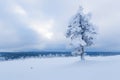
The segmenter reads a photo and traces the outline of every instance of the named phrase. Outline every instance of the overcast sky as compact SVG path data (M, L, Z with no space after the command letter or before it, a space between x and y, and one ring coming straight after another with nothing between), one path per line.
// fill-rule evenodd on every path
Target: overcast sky
M0 0L0 51L17 51L38 50L66 50L69 48L67 39L65 37L65 33L69 20L77 11L80 5L84 8L84 12L86 13L90 12L92 15L92 22L97 26L98 32L97 38L95 41L95 45L87 49L87 50L92 51L120 51L120 30L120 8L119 10L120 4L119 6L120 1L118 0L91 0Z

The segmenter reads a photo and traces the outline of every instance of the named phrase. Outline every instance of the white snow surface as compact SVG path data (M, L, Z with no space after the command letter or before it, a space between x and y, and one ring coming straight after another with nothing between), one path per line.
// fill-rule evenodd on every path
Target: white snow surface
M21 60L6 61L0 62L0 80L120 80L120 56L116 56L102 57L91 57L87 56L86 59L86 61L80 61L80 58L78 57L69 57L45 58L41 58L43 59L37 58L33 58Z

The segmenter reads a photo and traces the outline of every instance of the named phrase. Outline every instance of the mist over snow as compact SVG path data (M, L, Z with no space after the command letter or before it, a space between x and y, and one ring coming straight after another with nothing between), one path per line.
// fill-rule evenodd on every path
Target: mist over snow
M68 41L65 37L65 32L68 25L70 19L77 11L79 7L79 5L82 5L84 9L85 14L86 13L90 12L92 15L92 22L97 26L98 32L97 38L94 46L86 50L97 51L118 51L120 47L120 37L119 39L120 31L119 33L120 27L119 21L120 17L120 9L119 11L120 4L119 6L120 1L118 0L111 1L109 0L101 0L99 1L95 0L89 1L91 0L58 0L60 1L52 0L0 0L0 51L21 51L33 49L44 50L67 50L68 48Z

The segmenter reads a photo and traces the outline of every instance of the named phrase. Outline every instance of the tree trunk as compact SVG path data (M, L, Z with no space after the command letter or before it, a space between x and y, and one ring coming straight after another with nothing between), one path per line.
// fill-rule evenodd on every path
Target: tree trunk
M81 56L81 60L85 60L84 57L84 47L82 45L81 50L82 48L82 52L80 56Z

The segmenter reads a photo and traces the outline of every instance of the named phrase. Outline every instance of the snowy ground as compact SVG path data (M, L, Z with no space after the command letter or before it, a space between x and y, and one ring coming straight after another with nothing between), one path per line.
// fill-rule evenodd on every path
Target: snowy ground
M79 61L79 57L71 57L53 58L37 59L39 58L33 59L35 58L30 59L20 60L8 61L0 62L0 80L120 80L120 56L113 56L109 57L86 57L86 61Z

